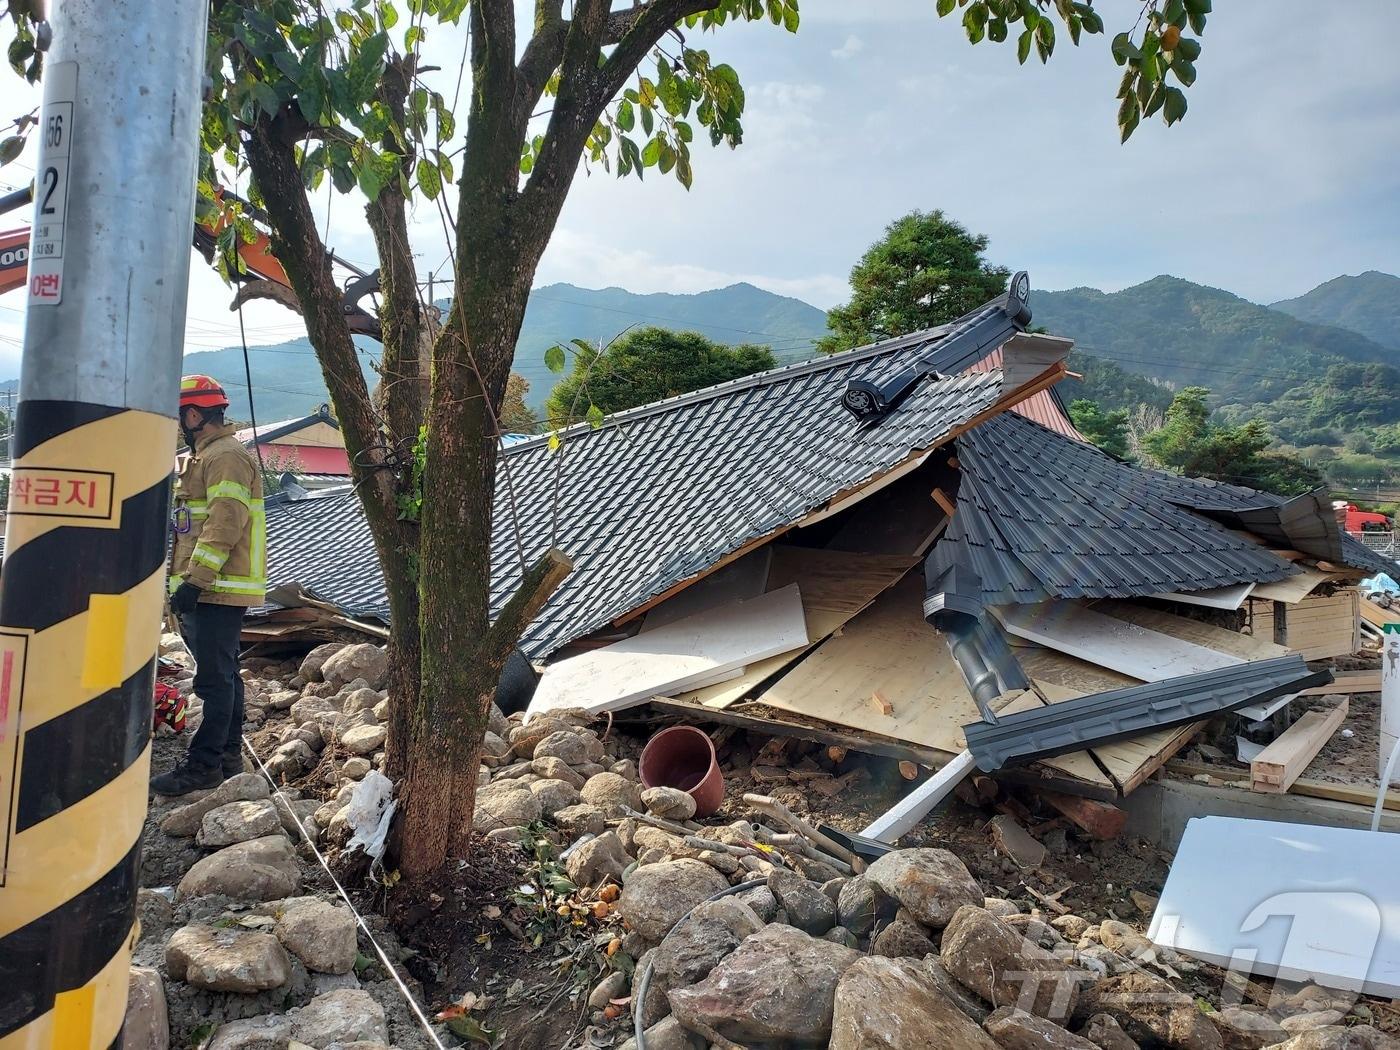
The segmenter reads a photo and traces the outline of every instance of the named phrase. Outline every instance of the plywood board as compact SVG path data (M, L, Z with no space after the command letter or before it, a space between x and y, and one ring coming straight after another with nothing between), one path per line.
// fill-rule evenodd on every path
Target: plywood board
M1184 641L1235 657L1240 661L1271 659L1289 655L1290 650L1273 642L1270 636L1248 635L1170 613L1125 601L1105 600L1094 603L1093 610Z
M923 580L915 573L894 586L848 624L840 635L828 640L758 697L758 702L787 711L955 753L965 748L961 726L982 717L944 640L922 617ZM877 691L892 704L893 714L885 717L873 711L868 699Z
M1156 681L1234 665L1241 662L1239 658L1065 601L1024 606L1003 606L993 610L1009 633L1143 681Z
M915 565L918 558L906 555L874 555L775 544L768 573L768 587L773 590L796 582L800 588L809 639L813 646L840 628ZM809 646L750 665L744 674L725 684L687 693L681 699L721 709L739 701L764 682L800 658Z
M1335 580L1347 578L1349 574L1327 573L1317 569L1305 566L1296 566L1300 571L1295 575L1276 582L1256 585L1250 597L1264 600L1294 603L1300 602L1322 584Z
M1256 585L1252 583L1244 583L1200 591L1160 593L1151 596L1160 599L1228 610L1238 609L1249 596Z
M1392 615L1361 598L1356 588L1346 588L1326 596L1313 595L1296 604L1287 606L1285 619L1288 647L1309 661L1352 654L1360 648L1360 623L1363 616L1368 620L1375 614L1363 606L1370 605L1382 615ZM1274 620L1272 602L1251 601L1254 632L1257 637L1272 637Z
M553 708L577 707L596 712L622 709L652 697L687 690L697 682L716 681L714 676L806 645L808 639L799 588L794 584L747 601L708 611L596 650L547 666L528 710L531 715Z
M684 590L651 609L645 616L640 631L646 632L714 608L753 598L773 588L768 585L772 546L768 545L752 552L698 580Z
M1400 996L1400 859L1400 835L1373 833L1367 830L1211 816L1188 821L1147 935L1155 943L1215 964L1249 973L1390 997Z

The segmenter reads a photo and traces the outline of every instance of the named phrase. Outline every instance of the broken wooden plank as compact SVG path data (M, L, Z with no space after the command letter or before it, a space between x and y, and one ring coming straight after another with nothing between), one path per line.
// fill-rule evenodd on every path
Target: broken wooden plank
M1381 691L1381 676L1379 671L1354 675L1341 675L1336 677L1332 683L1303 690L1297 695L1328 695L1337 694L1376 693Z
M1259 754L1251 763L1251 787L1254 791L1285 793L1340 726L1348 711L1348 700L1344 698L1329 712L1308 711Z
M1118 838L1126 824L1127 812L1106 802L1048 791L1040 791L1040 798L1090 836L1101 841L1107 841Z
M950 760L932 776L888 811L879 817L861 832L861 836L892 844L915 827L922 819L950 794L957 785L976 766L971 753L965 749Z
M528 709L529 715L556 708L580 708L596 713L614 711L647 701L650 697L689 689L695 682L714 682L717 675L805 645L808 639L799 589L796 584L747 601L713 609L608 646L547 666Z
M723 685L687 691L681 698L722 709L742 700L765 682L801 658L804 653L837 630L899 580L918 560L910 555L881 555L777 545L773 546L767 586L773 591L792 583L799 583L810 645L748 665L743 674Z
M1275 582L1256 585L1251 596L1258 599L1296 603L1302 601L1321 585L1346 577L1343 575L1325 573L1311 567L1297 566L1300 570L1297 574Z

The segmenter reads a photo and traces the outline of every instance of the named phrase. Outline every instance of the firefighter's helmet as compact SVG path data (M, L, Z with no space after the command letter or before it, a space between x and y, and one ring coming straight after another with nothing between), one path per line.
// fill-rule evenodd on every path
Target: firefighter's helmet
M191 406L207 409L228 408L229 401L221 385L214 379L206 375L191 375L182 377L179 406L181 410Z

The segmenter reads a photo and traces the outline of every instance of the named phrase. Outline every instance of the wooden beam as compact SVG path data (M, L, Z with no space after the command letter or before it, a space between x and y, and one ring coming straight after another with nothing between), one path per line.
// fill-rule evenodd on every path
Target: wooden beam
M1344 698L1329 712L1311 711L1305 714L1251 762L1251 788L1256 791L1276 793L1286 792L1339 727L1347 714L1348 700Z
M1128 815L1124 810L1105 802L1043 790L1039 795L1041 799L1092 837L1104 841L1112 840L1122 833Z
M931 497L945 513L950 517L956 512L956 504L939 488L934 488L931 493Z
M1365 785L1351 785L1299 778L1289 788L1289 794L1348 803L1373 809L1377 794L1376 788ZM1186 777L1207 775L1227 786L1246 788L1249 770L1238 769L1177 759L1166 764L1166 772ZM1384 806L1385 810L1400 812L1400 790L1393 789L1387 792Z
M1299 696L1366 693L1381 692L1381 680L1380 671L1358 675L1340 676L1331 683L1302 690Z

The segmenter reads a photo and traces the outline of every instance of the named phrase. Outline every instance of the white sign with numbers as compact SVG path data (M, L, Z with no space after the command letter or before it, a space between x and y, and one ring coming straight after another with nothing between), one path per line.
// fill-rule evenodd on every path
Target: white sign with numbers
M59 304L62 297L69 159L73 132L73 115L78 69L75 61L51 64L46 71L44 104L39 128L40 142L39 165L35 182L35 212L29 256L29 306Z

